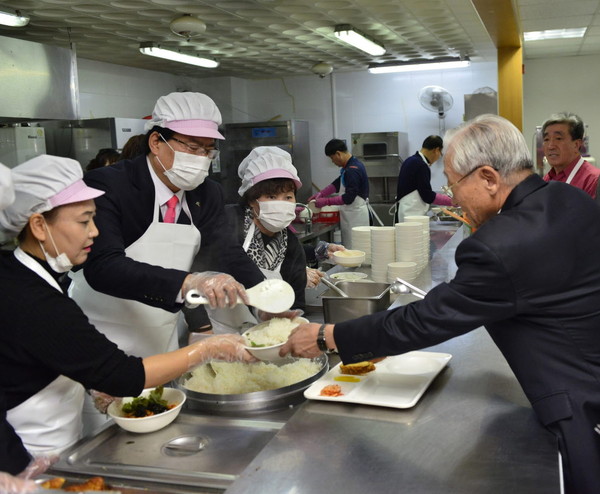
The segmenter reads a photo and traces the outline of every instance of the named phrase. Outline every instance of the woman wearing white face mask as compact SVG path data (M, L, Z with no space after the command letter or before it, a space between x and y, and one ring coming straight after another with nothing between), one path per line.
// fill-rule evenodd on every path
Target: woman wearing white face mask
M226 207L229 230L234 237L230 242L235 242L242 246L248 257L265 278L279 278L289 283L294 289L296 298L292 309L303 310L305 305L306 271L306 261L304 250L295 235L286 229L295 218L296 190L302 186L292 162L290 154L276 147L265 146L255 148L240 164L238 172L242 182L239 191L241 199L240 205L230 205ZM259 321L245 306L238 306L233 310L208 310L214 333L241 332Z
M33 456L58 454L80 438L84 387L117 396L136 396L145 388L163 384L179 376L207 359L236 360L251 360L250 355L244 350L241 337L230 335L206 339L196 344L172 352L140 358L127 355L95 328L74 301L67 296L62 281L69 266L82 264L91 252L99 233L94 221L96 209L94 200L104 193L83 183L81 165L72 159L41 155L12 169L16 197L13 204L0 212L0 233L17 238L19 246L13 252L5 251L0 254L0 286L9 287L0 298L0 317L4 323L0 335L0 412L7 407L7 419ZM3 442L0 448L0 470L16 475L26 467L31 458L14 445L8 453Z

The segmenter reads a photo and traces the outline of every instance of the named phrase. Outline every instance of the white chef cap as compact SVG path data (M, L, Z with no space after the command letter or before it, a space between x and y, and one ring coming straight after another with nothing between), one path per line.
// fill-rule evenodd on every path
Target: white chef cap
M292 165L291 155L287 152L275 146L262 146L254 148L245 159L241 163L238 169L238 174L242 181L241 185L238 191L239 195L241 196L254 185L264 180L276 178L287 178L293 180L298 190L303 185L299 179L296 168Z
M32 214L45 212L62 205L93 199L102 195L103 191L87 186L82 179L83 175L81 165L77 161L68 158L46 155L40 155L21 164L11 170L12 180L14 185L15 197L14 203L0 212L0 232L7 238L14 237L24 228Z
M192 92L175 92L159 98L155 105L151 119L145 125L146 132L154 126L158 126L168 128L178 133L190 136L224 139L217 129L222 122L221 113L212 99L205 94Z
M0 163L0 210L10 205L14 200L14 191L12 179L11 172L9 168Z

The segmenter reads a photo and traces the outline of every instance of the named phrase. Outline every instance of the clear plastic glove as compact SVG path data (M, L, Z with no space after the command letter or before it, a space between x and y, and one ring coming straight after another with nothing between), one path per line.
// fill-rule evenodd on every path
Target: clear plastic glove
M329 243L327 247L327 251L328 255L332 255L333 253L337 251L342 251L347 249L342 245L333 243Z
M59 455L53 455L51 456L41 456L34 458L22 472L18 476L19 478L26 479L30 479L35 478L40 475L47 471L51 466L59 460Z
M90 394L94 402L95 407L100 413L105 414L107 413L107 409L110 404L114 401L118 399L118 398L112 396L105 393L94 390L90 390Z
M17 494L28 493L37 491L38 487L33 480L24 479L16 477L4 472L0 472L0 493L5 494Z
M307 277L307 288L314 288L318 286L322 277L325 276L325 273L317 269L310 268L306 267Z
M305 313L300 309L294 309L296 310L291 310L280 313L271 313L260 310L257 310L257 318L259 321L264 322L274 318L281 318L294 319L303 315Z
M184 299L188 291L192 289L197 290L200 294L208 299L211 308L218 308L233 307L237 304L238 298L241 298L244 304L248 305L249 301L243 285L239 283L231 276L227 274L215 272L201 272L188 274L182 286L182 295Z
M239 361L249 363L258 361L244 347L244 338L238 334L223 334L205 338L187 347L188 365L188 371L201 364L214 360L219 360L229 362L234 362Z

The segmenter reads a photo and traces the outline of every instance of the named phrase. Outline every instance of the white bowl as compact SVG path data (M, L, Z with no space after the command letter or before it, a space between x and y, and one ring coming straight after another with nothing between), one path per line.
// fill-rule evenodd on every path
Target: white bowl
M180 412L186 400L186 396L184 392L179 389L164 387L162 397L170 404L176 404L176 406L162 413L150 416L137 418L129 418L125 417L121 409L123 404L132 401L135 397L125 397L110 404L107 410L108 415L113 418L120 427L130 432L141 433L153 432L163 428L173 422ZM143 391L140 396L148 396L154 388L148 388Z
M360 266L365 259L366 255L365 251L353 250L345 250L343 251L337 251L333 253L333 257L335 262L340 265L346 267L355 267Z
M330 274L330 278L339 281L355 281L366 278L369 276L365 273L357 272L339 272L331 275Z
M259 360L264 361L277 361L286 357L279 357L280 348L284 345L285 341L275 345L261 347L245 346L246 350ZM261 329L269 325L269 321L254 326L245 331L242 335L245 339L253 330ZM310 323L307 319L302 317L298 317L292 320L301 324Z

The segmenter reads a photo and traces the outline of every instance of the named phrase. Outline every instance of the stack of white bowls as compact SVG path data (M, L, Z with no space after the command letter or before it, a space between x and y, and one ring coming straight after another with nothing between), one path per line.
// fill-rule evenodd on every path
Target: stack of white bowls
M398 277L399 278L409 282L414 280L418 276L419 272L418 273L417 263L413 262L393 262L388 264L388 283L394 283Z
M363 261L363 265L367 265L371 264L371 226L357 226L359 227L352 227L351 240L352 249L359 250L365 252L365 260Z
M380 227L371 227L371 268L372 272L371 279L376 282L380 282L387 283L388 275L387 277L388 264L395 261L396 254L395 243L395 227L378 226Z
M423 227L421 222L403 222L395 224L396 254L395 261L402 262L412 262L416 263L418 272L422 270L426 263L426 254L424 244Z
M406 222L421 222L423 229L424 253L425 251L426 262L428 262L430 254L430 217L426 215L422 215L418 216L417 215L413 216L406 216L405 219Z

